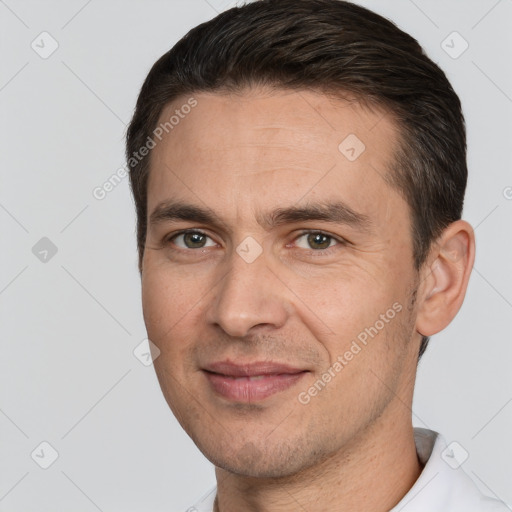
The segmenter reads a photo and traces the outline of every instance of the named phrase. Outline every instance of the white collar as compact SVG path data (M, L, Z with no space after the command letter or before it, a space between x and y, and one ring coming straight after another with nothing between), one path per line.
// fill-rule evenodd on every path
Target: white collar
M431 512L435 511L452 512L498 512L511 510L502 502L488 497L482 494L473 481L464 471L461 466L467 457L467 453L459 443L453 442L448 445L441 435L431 430L415 427L414 434L416 449L420 462L425 465L421 474L412 487L397 505L389 512Z

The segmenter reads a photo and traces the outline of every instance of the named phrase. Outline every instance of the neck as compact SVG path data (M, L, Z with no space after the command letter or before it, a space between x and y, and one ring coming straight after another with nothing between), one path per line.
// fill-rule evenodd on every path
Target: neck
M417 457L410 414L401 403L390 408L373 425L362 432L346 446L320 463L290 477L279 479L259 479L231 473L216 467L217 485L217 495L214 512L236 512L240 510L251 512L278 512L299 509L315 512L330 510L341 511L364 510L368 512L388 512L402 499L420 475L422 468Z

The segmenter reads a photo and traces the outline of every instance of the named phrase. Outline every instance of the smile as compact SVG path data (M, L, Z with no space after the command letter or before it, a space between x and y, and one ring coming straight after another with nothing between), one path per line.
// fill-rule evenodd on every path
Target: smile
M261 401L277 393L282 392L290 388L303 378L308 371L282 364L269 362L242 364L236 364L229 362L222 362L210 365L203 370L211 388L215 393L230 401L247 403Z

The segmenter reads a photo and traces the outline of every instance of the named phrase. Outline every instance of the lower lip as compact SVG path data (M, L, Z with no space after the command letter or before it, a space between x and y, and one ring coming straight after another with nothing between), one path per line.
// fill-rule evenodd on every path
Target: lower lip
M288 389L298 382L305 375L306 371L294 374L279 374L265 375L252 379L247 377L237 378L230 377L205 371L205 374L211 386L216 393L229 400L239 402L250 403L263 400L277 393Z

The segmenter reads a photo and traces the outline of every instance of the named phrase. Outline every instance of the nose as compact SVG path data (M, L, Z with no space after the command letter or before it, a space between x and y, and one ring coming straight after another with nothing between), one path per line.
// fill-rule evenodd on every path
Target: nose
M215 298L211 302L206 314L208 322L218 326L231 336L236 337L244 337L256 328L266 327L277 329L283 326L286 322L291 310L291 304L286 294L287 288L276 276L274 271L269 268L264 252L255 260L251 262L245 260L234 250L231 258L223 270L224 275L214 291Z

